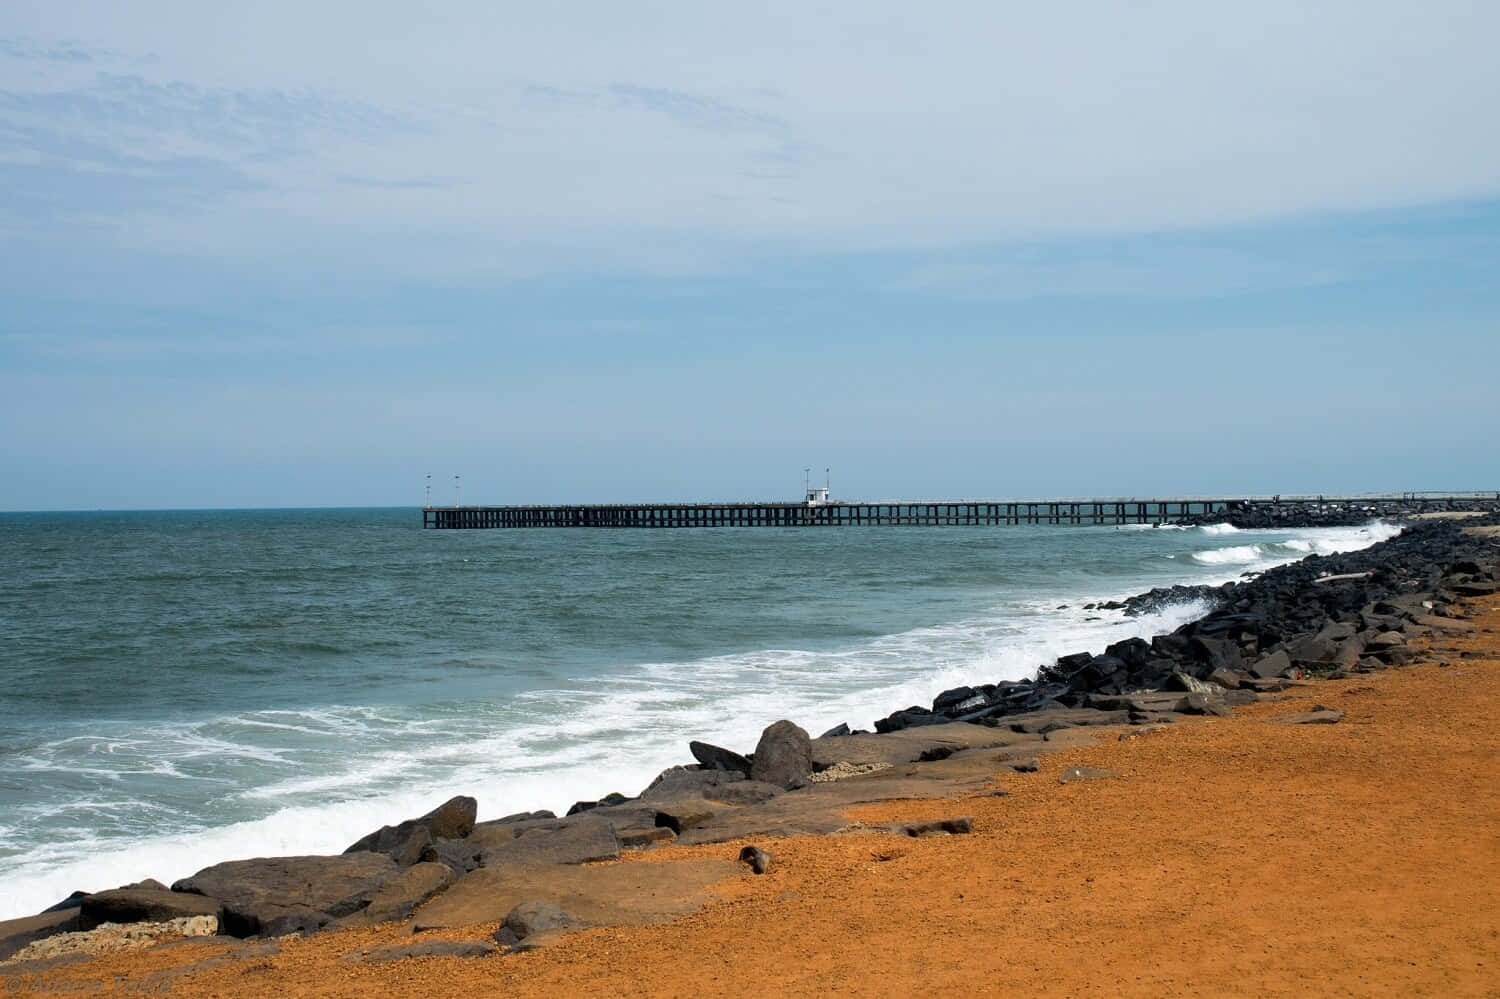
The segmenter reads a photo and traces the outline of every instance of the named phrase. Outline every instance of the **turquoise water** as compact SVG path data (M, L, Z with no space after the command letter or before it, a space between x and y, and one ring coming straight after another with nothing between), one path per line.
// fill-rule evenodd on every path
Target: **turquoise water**
M748 750L768 722L788 716L815 733L845 720L856 727L952 685L1019 678L1057 655L1165 630L1203 611L1189 606L1137 621L1081 606L1174 582L1215 582L1310 553L1359 547L1390 533L1386 527L1286 532L1018 527L423 532L417 510L0 514L0 674L6 681L0 707L0 918L32 912L77 888L94 890L149 876L168 881L232 856L336 851L371 828L424 810L454 792L478 795L482 818L641 788L660 768L687 760L685 740L696 737Z

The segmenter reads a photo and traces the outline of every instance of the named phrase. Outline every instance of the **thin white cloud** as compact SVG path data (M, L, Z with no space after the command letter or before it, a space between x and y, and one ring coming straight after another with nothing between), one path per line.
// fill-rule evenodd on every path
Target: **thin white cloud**
M409 243L455 247L445 263L463 270L489 260L504 274L617 264L649 270L764 252L918 249L1219 225L1500 194L1500 132L1487 125L1500 101L1500 68L1489 49L1500 32L1500 7L1484 3L1276 2L1231 8L1184 2L1118 6L873 3L832 11L783 2L736 10L675 3L516 8L465 2L420 15L397 3L270 3L231 9L182 1L98 6L87 19L49 4L17 3L0 16L0 165L43 154L57 171L76 169L64 146L71 140L143 160L181 158L197 163L192 218L142 197L151 245L234 256L289 246L325 262L382 252L394 268ZM70 188L44 192L67 203ZM640 244L675 248L636 254Z

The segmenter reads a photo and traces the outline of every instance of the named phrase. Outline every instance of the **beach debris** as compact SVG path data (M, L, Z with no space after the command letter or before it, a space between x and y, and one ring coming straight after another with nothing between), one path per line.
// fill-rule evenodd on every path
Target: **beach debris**
M157 922L122 925L107 923L86 931L61 933L31 943L16 952L0 964L9 965L28 961L70 956L90 956L118 951L144 948L165 940L212 936L218 932L219 922L214 916L198 915Z
M1086 780L1118 778L1122 775L1113 771L1087 766L1077 765L1064 769L1059 777L1059 784L1066 784Z
M890 769L892 764L884 762L855 763L841 759L830 766L809 775L807 780L813 783L826 783Z
M746 865L755 875L762 875L768 872L772 864L773 856L770 852L753 845L747 845L741 849L738 859L741 864Z

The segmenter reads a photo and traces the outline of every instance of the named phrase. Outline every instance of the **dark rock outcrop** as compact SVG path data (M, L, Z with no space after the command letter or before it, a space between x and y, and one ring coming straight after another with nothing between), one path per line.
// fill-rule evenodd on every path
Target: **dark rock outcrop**
M383 853L361 852L336 856L309 856L266 858L229 862L212 866L173 884L172 891L197 894L221 901L223 908L222 931L237 937L278 935L295 930L312 933L336 918L348 916L368 906L383 885L397 874L397 864Z
M456 796L425 815L404 821L395 826L385 826L365 836L347 848L344 853L374 852L410 858L408 864L421 860L423 849L422 837L424 832L429 839L463 839L474 829L477 812L477 800L468 796ZM413 846L411 839L417 836L417 844Z

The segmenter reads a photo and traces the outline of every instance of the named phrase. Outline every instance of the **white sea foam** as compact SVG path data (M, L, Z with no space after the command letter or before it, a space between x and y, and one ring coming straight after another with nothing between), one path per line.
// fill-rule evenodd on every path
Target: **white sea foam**
M1225 523L1221 524L1215 524L1201 525L1196 528L1201 533L1214 536L1225 535L1240 533L1240 529L1230 524Z
M1265 554L1260 545L1243 545L1195 552L1190 555L1191 560L1203 565L1214 566L1230 564L1239 565L1253 564L1262 560Z

